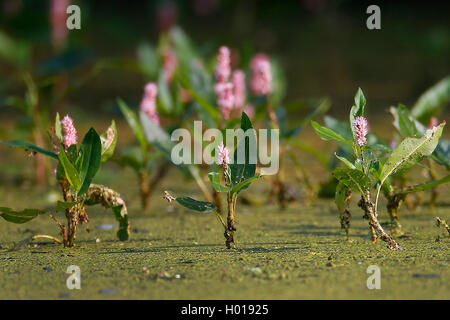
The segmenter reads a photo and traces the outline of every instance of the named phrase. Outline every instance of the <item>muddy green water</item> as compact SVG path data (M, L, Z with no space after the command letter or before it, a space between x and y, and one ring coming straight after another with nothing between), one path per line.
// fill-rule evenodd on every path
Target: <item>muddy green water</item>
M443 229L437 229L432 216L450 217L450 210L447 196L449 187L442 188L441 203L433 210L423 207L409 213L405 208L400 212L403 225L412 238L399 240L406 250L390 252L382 242L374 244L370 243L367 222L362 219L361 211L353 205L353 223L351 231L351 242L347 242L341 232L334 203L330 200L318 200L309 204L295 204L283 212L273 205L254 207L239 204L237 216L237 238L239 250L231 251L224 248L223 230L216 217L210 214L199 214L175 207L171 211L158 193L154 196L151 209L145 214L139 209L134 176L129 172L112 169L102 171L98 180L118 189L121 185L129 205L132 232L130 241L120 242L115 237L116 228L109 230L97 229L98 225L115 223L112 213L99 207L90 207L90 233L80 228L75 248L67 249L45 241L10 252L14 244L33 234L42 233L57 235L58 229L48 217L42 216L27 224L17 225L0 220L0 299L7 299L291 299L413 299L450 299L450 240ZM46 205L47 199L41 194L27 189L2 186L2 204L23 208L27 205ZM176 171L160 186L161 190L168 188L178 195L190 191L195 186L182 180ZM365 272L369 265L378 265L381 271L381 290L369 290L365 284L369 275ZM81 268L81 290L70 290L66 287L67 269L72 264ZM267 186L261 181L251 186L247 194L263 200L266 196ZM381 221L388 221L383 208Z

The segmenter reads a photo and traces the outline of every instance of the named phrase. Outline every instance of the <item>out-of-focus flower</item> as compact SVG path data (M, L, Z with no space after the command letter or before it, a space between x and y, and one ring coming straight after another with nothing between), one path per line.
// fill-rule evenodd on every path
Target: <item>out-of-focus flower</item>
M235 104L234 100L235 101L233 93L233 84L229 82L226 83L222 83L216 84L217 103L224 118L224 119L228 119L232 110Z
M163 69L165 81L166 83L170 83L173 77L178 64L178 61L175 52L170 48L167 49L163 51Z
M215 75L216 77L217 83L222 83L227 82L231 73L230 56L230 51L228 47L224 46L223 46L219 48L219 51L218 58Z
M216 151L217 151L218 164L226 165L230 163L229 155L229 151L227 147L224 146L223 142L221 142L217 147Z
M250 119L253 119L255 113L255 109L253 105L249 104L247 104L244 108L243 110L247 115Z
M66 12L67 8L70 4L70 0L52 0L50 8L50 21L52 29L52 42L55 47L61 47L64 43L66 39L68 33L68 29L66 25L67 14Z
M145 91L144 96L141 102L140 107L141 111L145 113L154 123L159 124L159 117L156 110L156 100L158 89L156 84L152 82L149 82L145 87Z
M435 117L431 117L429 123L428 128L431 129L434 127L436 127L439 123L438 119Z
M165 1L160 4L159 4L156 11L157 17L156 22L157 20L157 26L160 31L165 32L169 31L176 23L177 18L178 10L176 3L172 1Z
M366 136L368 132L368 123L367 119L361 116L357 116L353 123L353 126L356 140L356 144L360 145L361 146L365 145L367 143L366 138Z
M272 85L271 87L272 78L271 67L269 59L263 54L256 54L252 59L250 67L252 72L252 77L250 86L253 93L258 96L271 94L272 90Z
M235 108L239 108L243 107L246 99L246 92L245 73L241 70L237 70L233 72L232 76L233 92L234 96Z
M61 120L61 123L64 135L63 136L63 143L65 147L66 151L71 145L76 145L77 143L77 132L74 126L73 120L67 115Z

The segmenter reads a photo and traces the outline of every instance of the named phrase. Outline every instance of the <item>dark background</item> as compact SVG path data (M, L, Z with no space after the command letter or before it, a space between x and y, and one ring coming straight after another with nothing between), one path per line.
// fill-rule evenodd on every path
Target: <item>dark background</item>
M332 114L347 112L358 85L363 89L368 99L370 113L384 112L390 105L401 102L410 107L422 92L448 74L450 69L449 1L376 1L372 2L344 0L239 1L235 0L155 1L86 1L71 1L81 7L82 29L69 32L69 46L86 54L82 65L87 68L97 59L105 57L136 57L136 46L143 41L156 43L159 32L171 23L181 26L184 30L204 52L213 56L219 45L224 44L237 48L249 48L252 52L263 51L278 58L282 62L288 82L287 99L328 96L333 100ZM33 44L33 59L37 61L45 60L52 55L48 14L49 2L42 0L21 0L19 9L15 11L10 8L17 0L2 0L0 28L13 38L27 41ZM89 111L111 112L110 104L118 96L136 101L141 97L144 78L134 73L122 70L105 71L70 98L71 103ZM378 4L381 9L381 30L367 30L366 25L366 9L369 4ZM7 65L0 63L0 77L7 77L10 71ZM0 109L0 114L11 111ZM9 93L0 90L1 95Z

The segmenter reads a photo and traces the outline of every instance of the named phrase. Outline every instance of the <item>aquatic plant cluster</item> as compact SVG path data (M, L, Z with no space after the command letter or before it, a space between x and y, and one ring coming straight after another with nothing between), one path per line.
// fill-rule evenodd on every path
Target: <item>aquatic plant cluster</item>
M195 182L204 199L198 200L188 196L175 196L175 191L167 190L161 196L170 203L174 202L190 210L214 213L223 227L226 248L233 249L238 248L236 214L239 201L252 205L254 200L249 188L252 183L260 179L270 186L269 203L279 205L280 212L292 202L309 202L328 193L334 196L342 228L349 239L351 222L350 203L353 194L357 194L359 207L368 223L371 241L384 240L390 249L403 249L397 238L406 234L399 220L398 211L403 202L412 208L411 195L431 190L430 206L434 205L438 196L437 186L450 181L450 174L438 178L435 167L439 166L448 172L450 168L450 142L441 137L446 124L436 118L449 99L450 78L445 78L422 95L411 110L401 105L389 108L393 119L393 139L388 144L371 130L366 98L362 90L358 88L347 122L324 115L324 126L315 121L326 113L332 102L327 98L310 98L284 102L285 81L278 60L263 53L257 53L243 62L233 61L239 50L221 45L213 56L202 55L180 28L174 28L162 36L157 48L145 44L138 48L138 58L133 68L149 81L143 84L142 98L139 104L133 105L117 98L117 104L134 135L136 142L115 152L118 137L115 121L101 136L91 127L79 143L77 126L70 113L62 118L53 109L69 89L59 93L47 110L38 109L39 87L30 73L25 73L24 80L27 85L26 98L8 97L6 104L17 106L32 116L34 123L29 136L34 142L16 140L0 141L3 145L26 149L36 160L36 182L46 183L51 176L60 187L61 197L52 209L30 209L18 210L0 206L0 216L10 223L24 223L42 215L47 215L57 224L62 238L39 234L30 239L50 239L67 247L74 246L77 232L82 224L89 225L87 206L97 204L111 208L119 224L117 235L120 240L128 240L130 228L126 203L117 191L94 183L94 177L106 161L111 161L135 171L143 211L149 212L152 196L170 170L176 169L178 174ZM170 135L180 127L195 133L194 120L201 120L204 128L202 133L212 129L226 130L239 129L246 134L237 137L237 149L230 149L226 138L214 142L209 150L216 160L211 164L193 162L176 164L171 157L175 142ZM288 174L297 177L298 186L289 185L285 176L286 170L280 160L279 169L275 174L264 176L263 165L250 161L250 154L256 139L256 127L272 129L279 135L278 158L291 160L293 164ZM314 185L296 153L305 151L330 173L330 181ZM337 150L332 157L303 141L298 135L310 124L320 138L337 144ZM421 165L430 179L419 184L408 185L408 173L413 167ZM390 222L387 230L380 221L380 196L385 196ZM294 128L288 124L289 114L293 111L301 111L305 114ZM55 115L53 126L43 127L47 114ZM111 65L103 62L94 68L93 76ZM67 220L66 226L55 217L56 212L64 212ZM445 220L437 217L438 224L449 230ZM62 36L55 32L53 41L58 42ZM49 133L49 141L45 144L45 132ZM302 195L296 194L299 187L304 191ZM57 12L53 23L58 23Z

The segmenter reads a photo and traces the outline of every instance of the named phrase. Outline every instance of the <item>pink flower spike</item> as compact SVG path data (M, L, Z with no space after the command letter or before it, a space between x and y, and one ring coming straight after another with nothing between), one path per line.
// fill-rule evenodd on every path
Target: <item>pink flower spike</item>
M216 84L215 88L218 100L217 98L217 103L220 109L223 116L226 121L229 117L231 112L234 107L233 83L224 83L222 84Z
M178 64L177 58L175 52L171 49L169 48L164 51L163 56L163 62L164 78L166 83L170 83L173 77Z
M270 94L272 91L271 83L272 79L271 67L269 59L263 54L258 54L253 57L250 65L252 72L252 77L250 85L253 94L257 96L266 95Z
M230 163L229 156L229 150L223 144L223 142L221 142L218 146L216 150L217 152L218 162L219 166L220 164L225 165Z
M233 72L232 76L233 90L235 103L234 107L238 109L244 106L244 105L246 98L246 92L245 73L241 70L237 70Z
M61 122L62 127L64 135L63 138L63 143L65 147L66 151L71 145L76 145L77 143L77 132L74 126L73 121L68 115L66 115Z
M253 105L249 104L247 104L244 108L243 110L247 115L250 119L253 119L255 113L255 109Z
M158 91L157 85L155 83L151 82L145 86L145 91L144 96L141 102L140 107L141 111L145 113L154 123L159 124L159 117L156 110L156 99Z
M353 125L353 127L356 140L356 144L357 144L361 146L365 145L367 143L366 138L366 136L368 132L368 123L367 119L361 116L359 116L354 120Z
M223 46L219 48L218 60L216 68L216 72L215 74L217 82L221 83L223 82L227 82L229 77L231 73L230 56L230 51L228 47L224 46Z

